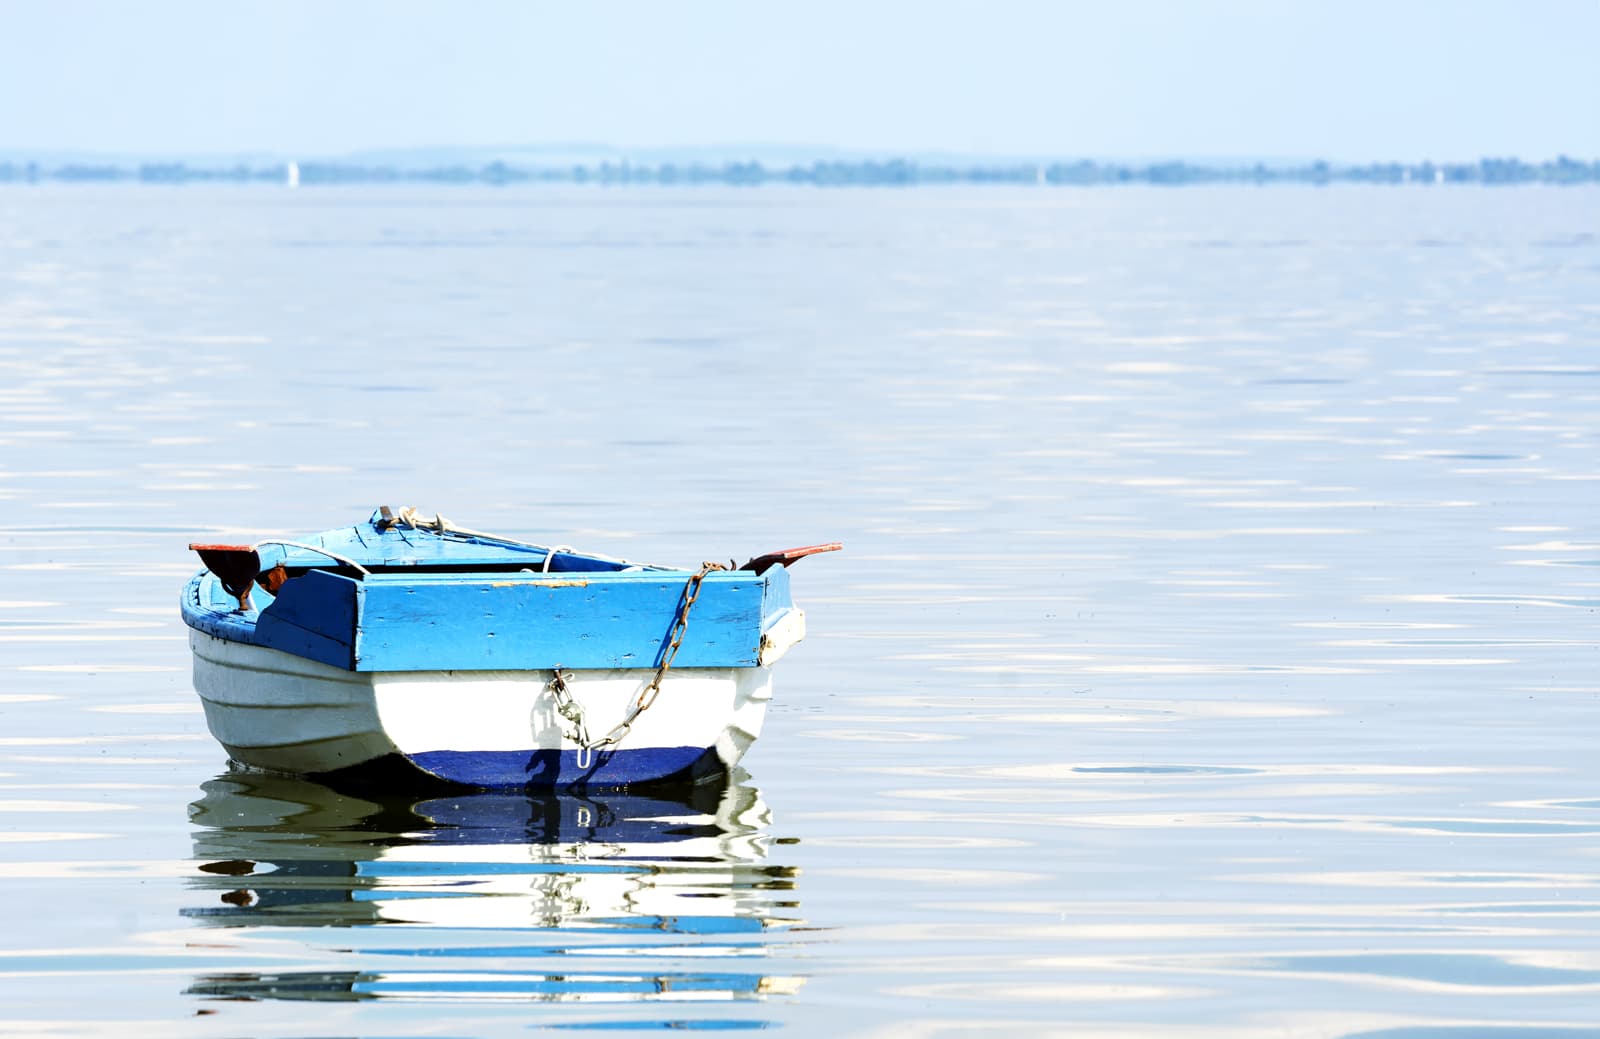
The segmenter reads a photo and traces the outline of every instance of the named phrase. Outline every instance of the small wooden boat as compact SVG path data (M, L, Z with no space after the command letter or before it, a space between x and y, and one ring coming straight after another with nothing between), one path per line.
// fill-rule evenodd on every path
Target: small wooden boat
M738 761L758 736L771 690L771 667L804 634L804 616L791 600L786 566L801 557L840 548L835 542L762 555L737 568L709 564L693 572L503 539L385 506L364 523L293 541L267 541L252 545L192 545L207 566L188 583L181 602L194 656L194 681L212 733L239 764L273 772L397 783L429 779L480 788L614 788L719 775Z

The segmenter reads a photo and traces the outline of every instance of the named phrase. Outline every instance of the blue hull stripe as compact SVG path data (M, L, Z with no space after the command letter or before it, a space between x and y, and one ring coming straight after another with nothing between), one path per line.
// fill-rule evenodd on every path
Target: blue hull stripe
M580 769L576 750L465 751L445 750L412 753L407 756L416 766L432 774L454 782L487 788L621 787L658 781L690 770L711 751L700 747L663 747L592 752L586 768Z

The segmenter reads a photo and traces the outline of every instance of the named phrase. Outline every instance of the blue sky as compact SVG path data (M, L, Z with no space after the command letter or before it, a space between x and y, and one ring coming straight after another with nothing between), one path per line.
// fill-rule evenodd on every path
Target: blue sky
M596 142L639 148L691 145L796 144L891 152L1119 158L1259 156L1345 160L1600 156L1600 0L1182 2L1178 0L897 2L547 4L532 2L114 2L0 0L0 152L84 150L162 154L260 152L314 157L374 148Z

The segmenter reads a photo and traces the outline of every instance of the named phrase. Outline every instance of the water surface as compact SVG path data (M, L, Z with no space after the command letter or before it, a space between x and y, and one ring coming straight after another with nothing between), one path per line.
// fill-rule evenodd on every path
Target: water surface
M1592 748L1600 672L1600 190L1578 189L793 190L14 188L0 196L0 1032L29 1035L521 1035L540 1030L780 1029L796 1035L1318 1036L1371 1039L1589 1038L1600 985L1600 774ZM198 713L176 598L195 565L185 543L296 535L357 521L379 504L414 504L473 527L679 566L838 538L847 552L798 563L793 579L812 634L782 664L765 735L728 785L652 798L357 799L302 782L232 776Z

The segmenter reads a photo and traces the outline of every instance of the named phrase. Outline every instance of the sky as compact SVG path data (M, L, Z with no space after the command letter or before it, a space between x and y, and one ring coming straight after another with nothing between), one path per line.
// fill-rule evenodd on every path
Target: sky
M623 148L767 145L817 146L874 153L1117 159L1210 158L1450 161L1492 156L1600 158L1600 0L1213 0L984 0L977 2L858 0L610 3L216 0L0 0L0 154L82 151L147 155L262 154L330 158L370 149L601 143Z

